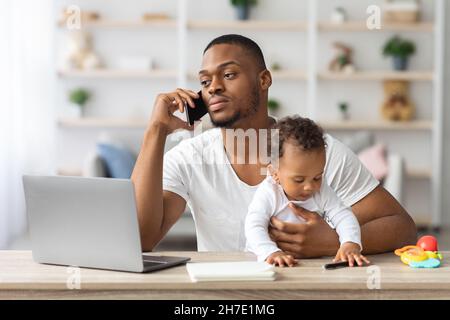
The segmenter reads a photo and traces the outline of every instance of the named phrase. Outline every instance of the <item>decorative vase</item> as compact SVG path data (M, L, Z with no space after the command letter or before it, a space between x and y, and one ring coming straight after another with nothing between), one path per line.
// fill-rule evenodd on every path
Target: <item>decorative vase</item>
M408 59L407 57L395 56L393 58L393 66L394 70L401 71L407 70L408 66Z
M248 4L242 4L244 5L240 5L236 6L236 16L238 20L248 20L249 18L250 8Z

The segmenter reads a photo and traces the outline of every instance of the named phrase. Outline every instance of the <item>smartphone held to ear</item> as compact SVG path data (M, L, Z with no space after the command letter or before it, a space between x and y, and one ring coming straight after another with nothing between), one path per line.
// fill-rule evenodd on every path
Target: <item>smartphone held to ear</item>
M185 105L185 111L187 119L187 123L188 122L190 126L193 126L195 121L199 120L201 118L208 112L207 109L206 105L203 100L202 96L201 91L198 92L199 98L195 99L193 99L194 105L195 103L195 108L191 108L186 102Z

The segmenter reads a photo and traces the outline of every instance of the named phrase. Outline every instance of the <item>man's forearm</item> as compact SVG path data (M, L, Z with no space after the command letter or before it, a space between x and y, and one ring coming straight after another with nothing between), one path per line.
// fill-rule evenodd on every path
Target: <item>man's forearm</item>
M363 250L363 254L374 254L392 251L403 246L408 245L415 244L417 240L416 226L409 216L401 215L393 215L379 218L371 221L361 226L361 231Z
M390 216L385 216L368 222L361 226L361 238L363 249L363 254L375 254L393 251L406 245L415 244L417 240L416 228L414 223L409 216L399 215L394 215ZM324 242L321 248L317 248L317 252L314 252L309 255L310 257L323 256L321 255L331 256L335 254L339 248L339 237L335 230L330 229L330 232L323 238Z
M407 212L393 196L380 185L368 195L352 206L352 210L357 218L361 226L361 230L363 249L364 254L373 254L391 251L409 244L415 244L417 235L416 227L414 222Z
M152 249L160 239L159 238L163 221L163 197L162 180L164 148L167 132L166 128L159 124L151 123L147 129L143 141L131 178L134 184L135 190L141 241L144 251L148 251Z

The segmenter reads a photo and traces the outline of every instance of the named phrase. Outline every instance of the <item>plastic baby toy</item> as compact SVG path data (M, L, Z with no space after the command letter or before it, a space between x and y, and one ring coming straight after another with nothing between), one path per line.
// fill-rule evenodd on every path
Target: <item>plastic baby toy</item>
M415 246L413 245L406 246L400 249L395 250L395 254L400 257L401 261L407 265L414 268L436 268L440 266L442 258L442 255L438 252L437 241L435 237L431 236L424 236L420 238Z

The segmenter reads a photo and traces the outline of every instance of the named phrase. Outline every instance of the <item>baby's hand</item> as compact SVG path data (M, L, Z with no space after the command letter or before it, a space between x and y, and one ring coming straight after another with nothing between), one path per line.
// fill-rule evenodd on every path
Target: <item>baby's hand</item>
M290 267L292 267L297 263L293 256L286 253L282 251L278 251L271 254L271 255L266 258L266 262L270 264L279 265L277 266L283 267L286 265Z
M359 266L362 266L365 261L368 265L371 262L365 257L361 254L361 250L360 246L356 243L350 242L346 242L341 245L341 246L336 255L333 261L333 262L344 261L348 261L350 267L351 267L355 266L354 265L355 260Z

